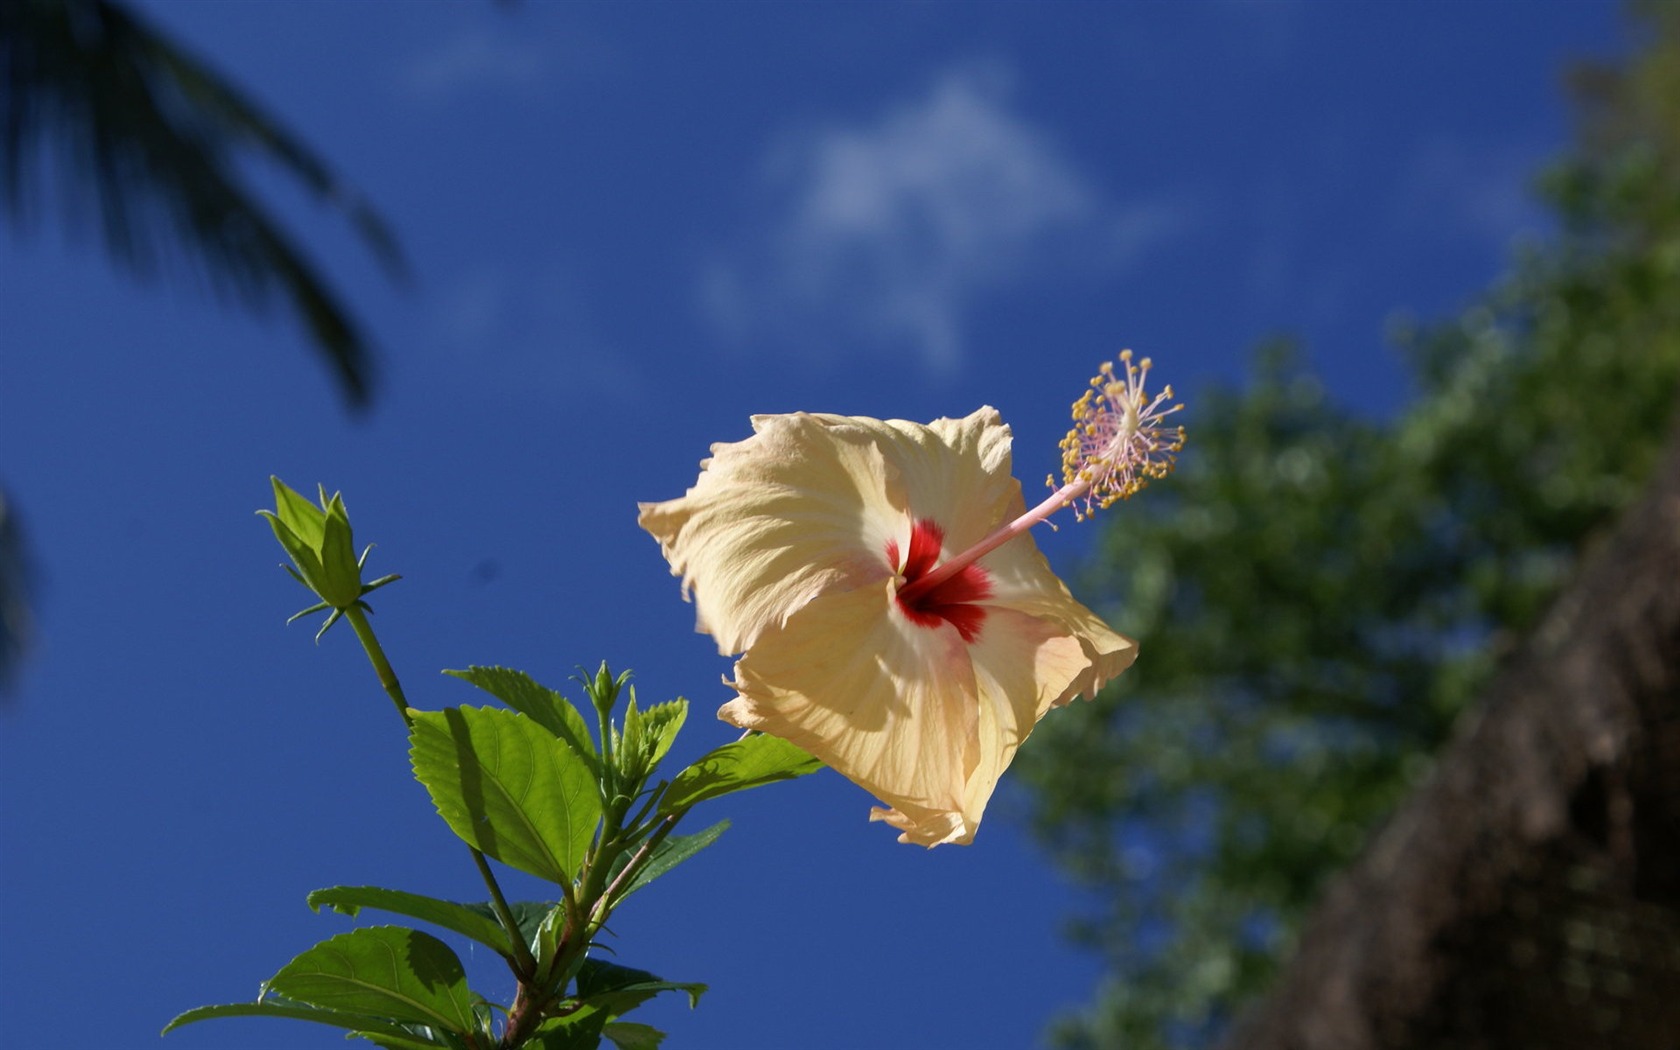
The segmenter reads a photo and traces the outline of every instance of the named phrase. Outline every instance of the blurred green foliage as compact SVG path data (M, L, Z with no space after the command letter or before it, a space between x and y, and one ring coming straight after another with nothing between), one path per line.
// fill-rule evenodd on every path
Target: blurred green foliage
M1578 148L1540 183L1560 229L1553 243L1521 253L1507 278L1456 319L1398 330L1418 388L1412 404L1391 421L1369 420L1337 405L1286 343L1261 348L1249 386L1197 395L1186 416L1191 438L1178 474L1108 519L1101 553L1083 590L1142 644L1140 662L1112 689L1045 722L1019 765L1033 792L1035 827L1055 858L1089 893L1072 934L1101 954L1110 970L1089 1010L1053 1029L1058 1046L1150 1048L1206 1045L1266 983L1315 895L1426 770L1457 717L1570 574L1577 559L1639 490L1670 430L1680 378L1680 4L1635 8L1645 45L1625 69L1583 68L1571 77L1581 112Z

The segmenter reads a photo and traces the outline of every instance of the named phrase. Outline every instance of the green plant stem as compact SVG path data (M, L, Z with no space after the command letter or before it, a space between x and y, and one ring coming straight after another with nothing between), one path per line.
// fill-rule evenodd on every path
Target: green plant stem
M543 1018L543 1007L545 1003L533 997L529 988L522 983L510 1008L502 1039L499 1045L504 1048L514 1048L524 1041L529 1034Z
M377 674L382 688L395 705L406 726L412 726L412 719L408 712L408 705L400 683L366 617L365 610L359 605L353 605L342 611L345 617L351 624Z
M601 750L603 809L610 810L618 789L618 780L614 754L610 708L591 692L591 699L596 711Z
M632 839L646 830L642 825L643 820L658 801L667 783L663 782L653 791L647 793L647 798L635 815L627 822L627 826L632 832Z
M408 704L400 683L367 619L365 610L358 604L343 610L346 619L350 622L368 657L385 692L395 705L405 725L411 729L413 722L408 712ZM515 965L515 972L522 982L536 972L536 962L524 940L514 916L484 855L474 847L469 846L469 851L490 893L492 906L508 936Z
M597 928L602 925L618 902L614 899L621 886L627 886L652 853L667 837L686 813L686 809L666 816L656 831L644 841L611 884L605 887L592 910L592 923Z
M536 974L537 964L519 929L518 924L483 853L474 847L469 846L469 851L490 893L492 906L509 937L515 966L515 973L522 983Z

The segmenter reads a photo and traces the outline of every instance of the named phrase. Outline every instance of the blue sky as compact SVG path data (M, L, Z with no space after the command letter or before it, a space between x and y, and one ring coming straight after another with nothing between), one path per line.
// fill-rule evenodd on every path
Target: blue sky
M0 1004L13 1045L147 1046L177 1010L245 998L293 954L351 925L303 906L311 888L371 883L464 900L483 895L467 859L408 772L402 731L347 630L311 645L311 629L281 622L306 602L260 518L269 476L343 489L375 570L406 577L377 596L375 623L417 707L477 701L440 668L505 663L561 686L577 665L633 667L643 702L685 694L695 705L678 757L692 757L732 735L712 719L728 664L700 634L652 540L635 528L635 502L681 495L710 443L745 437L750 413L813 410L926 420L994 404L1016 431L1016 470L1031 492L1054 465L1068 405L1103 358L1131 345L1186 397L1193 455L1197 390L1240 379L1253 344L1274 333L1298 334L1336 395L1372 414L1393 411L1407 391L1384 327L1397 313L1442 317L1500 274L1514 244L1547 233L1526 183L1567 138L1558 72L1571 57L1616 55L1625 45L1614 4L1221 2L1033 5L148 3L141 10L225 70L319 150L394 223L416 275L394 287L350 232L267 171L250 172L357 309L382 350L382 387L367 419L350 420L295 328L218 308L193 279L144 287L114 274L89 238L5 233L0 256L0 481L23 508L42 574L39 645L0 721ZM633 901L614 923L620 961L713 987L694 1013L674 1000L649 1014L678 1047L1029 1046L1050 1017L1087 999L1098 968L1056 934L1080 898L1030 846L1006 783L973 847L920 851L865 820L871 799L831 772L722 803L734 827L717 846ZM189 1027L158 1046L341 1047L332 1030L254 1020ZM1071 523L1038 541L1069 575L1095 534ZM487 994L507 986L476 958Z

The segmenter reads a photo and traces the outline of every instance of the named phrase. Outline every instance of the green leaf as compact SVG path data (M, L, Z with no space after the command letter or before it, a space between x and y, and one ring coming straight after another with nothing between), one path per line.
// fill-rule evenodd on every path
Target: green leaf
M346 1034L348 1038L362 1038L372 1042L383 1050L437 1050L442 1047L446 1050L454 1050L465 1045L460 1040L444 1036L445 1041L436 1040L413 1034L398 1036L368 1031L353 1031Z
M645 1024L629 1022L614 1022L606 1025L603 1030L604 1036L620 1050L657 1050L663 1041L666 1033Z
M527 944L540 972L545 972L558 953L567 925L565 908L555 907L545 914L527 937Z
M617 772L616 793L627 802L635 795L639 793L649 771L644 748L645 733L642 714L636 702L634 687L622 719L622 739L615 738L612 751Z
M543 1023L532 1037L523 1043L520 1050L595 1050L599 1046L604 1028L611 1018L609 1014L593 1006L584 1006L563 1017L549 1020Z
M323 906L353 918L364 907L408 916L460 934L488 947L505 956L512 955L508 938L491 905L484 903L459 903L390 889L369 887L332 887L311 892L306 899L309 906L318 913ZM509 905L523 936L528 939L527 924L533 930L554 905L540 902L514 902Z
M577 1000L603 1010L616 1019L662 991L681 991L687 994L691 1008L697 1007L700 997L707 989L706 984L668 982L648 972L596 959L586 959L577 976Z
M532 942L538 931L550 914L555 912L558 905L554 902L525 902L515 901L508 904L521 936L529 946ZM497 921L493 907L487 902L467 904L467 907Z
M599 776L599 755L584 718L575 706L559 693L542 685L523 672L501 667L472 666L465 670L448 670L443 673L468 682L492 695L514 709L524 714L566 743L587 762L593 775Z
M484 853L522 871L562 884L576 878L601 816L600 792L593 773L570 747L532 719L502 709L463 707L433 712L414 712L411 733L411 757L415 774L427 788L441 816L461 838Z
M475 997L468 987L460 960L445 943L423 932L393 925L360 928L324 941L295 958L269 981L266 988L288 999L323 1008L417 1023L460 1034L476 1029L473 1007ZM377 1031L363 1021L355 1024L358 1029Z
M621 770L628 784L627 791L638 791L670 747L686 718L688 702L681 699L653 706L645 711L637 710L632 689L632 697L624 717L624 743L619 758Z
M534 1050L595 1050L604 1034L623 1050L654 1050L664 1034L644 1025L615 1022L617 1018L660 992L679 991L687 993L692 1008L706 989L705 985L664 982L650 973L592 959L583 963L577 978L578 993L570 1005L576 1007L565 1016L546 1021L523 1046Z
M679 774L667 790L659 805L659 813L667 814L685 809L707 799L777 781L803 776L822 768L822 763L794 745L771 735L757 734L722 746L709 752Z
M633 687L630 699L622 718L623 732L621 740L616 740L613 750L620 779L625 791L631 793L638 789L646 771L641 754L643 734L642 715L636 703Z
M209 1019L263 1016L308 1021L349 1029L396 1037L408 1036L413 1034L395 1023L357 1013L289 1003L280 1003L260 1000L254 1002L214 1005L201 1007L186 1011L173 1019L164 1027L161 1035L186 1025Z
M668 752L678 733L685 723L689 703L681 697L675 700L653 706L643 712L644 726L650 746L649 763L650 770L658 764Z
M653 850L649 859L618 896L614 903L645 886L716 841L730 825L729 820L723 820L699 832L689 835L667 837Z

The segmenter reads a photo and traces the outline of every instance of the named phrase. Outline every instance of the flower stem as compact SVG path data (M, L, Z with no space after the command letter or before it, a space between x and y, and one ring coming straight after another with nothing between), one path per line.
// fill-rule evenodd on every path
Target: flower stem
M406 725L411 726L413 721L408 713L408 705L399 681L367 619L364 609L359 605L352 605L343 610L345 618L349 620L371 663L385 692L395 705L400 716Z
M597 725L601 751L601 785L604 809L610 809L614 797L618 789L616 764L614 754L612 730L609 707L591 693L591 697L597 714Z
M406 727L412 728L413 720L408 711L408 704L400 683L367 619L365 611L359 604L344 609L344 617L349 620L380 681L382 688L395 705ZM469 850L492 898L492 906L508 936L516 974L523 981L536 970L536 964L519 930L518 925L493 873L481 851L469 845Z
M904 587L898 593L899 601L914 602L916 598L956 575L969 565L1052 515L1078 498L1091 485L1087 479L1077 478L1055 491L1039 504L1019 517L997 529L980 541Z

